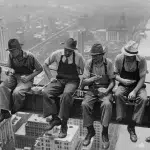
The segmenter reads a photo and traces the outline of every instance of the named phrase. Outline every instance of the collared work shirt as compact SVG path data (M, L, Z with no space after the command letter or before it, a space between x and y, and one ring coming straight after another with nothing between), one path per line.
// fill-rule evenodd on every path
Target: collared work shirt
M106 67L107 65L107 74L109 78L110 79L114 78L114 70L112 62L110 59L106 58L106 62L102 61L104 62L100 64L93 64L93 68L92 73L96 74L97 75L105 75L105 68L104 63L107 63ZM92 61L92 59L91 59L89 60L88 60L85 66L83 77L86 78L90 78L90 72Z
M144 57L140 55L136 55L136 59L135 63L132 63L132 69L133 67L132 71L130 70L131 68L131 64L129 67L124 61L124 66L126 71L127 71L132 72L136 70L137 65L136 61L138 61L138 65L139 73L140 78L146 75L147 71L147 63L145 57ZM116 74L120 74L122 70L124 57L124 54L119 54L115 57L117 58L115 60L114 71Z
M57 50L52 53L51 56L46 59L44 63L48 65L50 65L54 63L56 63L57 67L56 69L58 69L58 67L62 54L63 56L62 61L65 62L66 58L66 56L64 54L64 49L59 49L61 50ZM75 65L76 63L78 73L80 73L80 70L82 74L84 70L85 61L82 55L76 50L74 51L75 53ZM73 62L73 55L72 55L68 57L68 64L72 64Z
M31 70L40 70L42 67L40 63L38 61L33 55L32 53L27 52L23 51L23 57L20 59L16 58L12 58L11 54L9 54L8 62L7 66L8 64L8 67L12 68L12 66L11 62L13 61L13 64L17 67L21 67L23 65L30 69Z

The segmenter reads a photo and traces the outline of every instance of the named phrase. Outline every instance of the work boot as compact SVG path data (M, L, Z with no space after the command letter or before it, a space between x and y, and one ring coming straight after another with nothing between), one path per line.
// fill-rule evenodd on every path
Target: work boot
M54 119L53 117L49 124L45 129L45 131L52 130L54 126L58 126L61 125L61 121L60 118L56 117Z
M67 135L68 126L67 125L67 120L62 120L62 123L59 135L58 137L61 138L65 138Z
M46 123L47 121L50 125L52 121L56 118L57 120L58 116L56 115L52 115L52 117L47 117L46 119Z
M7 119L11 117L11 115L8 110L3 110L2 108L0 116L0 122L1 122L5 119Z
M12 108L11 113L12 115L16 113L17 113L17 111L13 109Z
M4 114L0 113L0 122L1 122L5 119Z
M137 142L137 136L135 132L135 127L132 127L128 126L127 129L130 135L130 138L132 142Z
M88 127L87 128L88 132L84 140L83 141L83 146L88 146L90 144L91 140L91 138L95 135L95 131L93 125Z
M8 112L10 111L5 111L4 115L5 119L7 119L11 117L12 115Z
M108 133L102 133L102 142L103 140L102 147L104 149L108 149L110 144L108 136Z

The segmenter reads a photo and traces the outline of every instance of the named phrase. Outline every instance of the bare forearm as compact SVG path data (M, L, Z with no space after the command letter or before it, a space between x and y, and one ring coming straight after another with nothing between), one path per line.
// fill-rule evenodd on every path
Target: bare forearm
M86 86L90 85L91 84L95 81L94 78L95 77L93 77L89 78L83 79L83 85Z
M116 79L120 84L122 81L122 77L121 79L120 75L116 75Z
M44 64L43 67L44 70L46 75L47 75L48 79L50 80L52 78L52 74L51 73L48 65Z
M35 71L31 74L29 76L30 80L34 78L36 76L41 73L43 69L42 68L39 70Z
M107 92L109 93L113 88L115 84L115 82L113 78L110 82L109 87L108 85Z
M146 76L142 77L139 81L137 85L134 89L135 93L136 91L136 94L143 85L145 81L145 77Z
M80 85L80 89L84 89L85 86L89 86L91 84L95 81L95 75L94 77L88 78L83 78L81 84Z

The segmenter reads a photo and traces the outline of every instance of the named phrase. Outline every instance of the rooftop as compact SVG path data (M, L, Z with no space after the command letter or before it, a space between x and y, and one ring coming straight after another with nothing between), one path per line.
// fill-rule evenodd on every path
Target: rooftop
M47 120L43 118L42 115L36 114L32 114L30 118L29 117L28 121L33 122L46 123L48 123L45 121Z
M55 134L54 131L52 135L50 133L50 136L47 134L43 136L47 137L51 137L53 135L55 137L54 140L56 141L67 142L71 142L73 139L75 135L79 129L79 126L73 125L68 125L68 127L67 136L64 138L58 138L58 135L60 131L60 126L57 128Z
M22 118L20 116L16 116L12 115L15 117L11 118L12 124L13 125L14 125Z
M25 124L27 123L25 123L16 131L15 135L21 135L25 136L26 135L25 130Z

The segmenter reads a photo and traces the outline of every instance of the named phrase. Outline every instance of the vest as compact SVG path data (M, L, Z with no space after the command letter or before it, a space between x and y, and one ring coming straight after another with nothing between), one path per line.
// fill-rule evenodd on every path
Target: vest
M92 87L97 88L102 87L107 88L110 82L109 76L107 74L107 62L106 57L104 61L105 75L102 75L102 79L101 77L98 82L100 82L98 84L94 82L93 84L88 87L91 88ZM90 77L94 76L91 74L93 69L93 59L91 64L90 71Z
M25 65L28 58L29 57L25 58L24 59L24 63L22 64L23 65L18 67L17 65L16 67L13 61L13 59L11 59L11 65L13 69L14 69L16 74L25 75L32 74L33 72L34 71L30 69L26 66Z
M137 66L136 69L134 72L130 72L126 71L124 65L125 61L125 57L123 60L123 65L120 75L121 78L126 79L132 80L136 80L136 82L131 85L128 86L131 87L135 87L140 79L139 73L138 62L137 60L136 63ZM121 83L118 84L123 86L125 86Z
M75 80L79 80L79 78L76 64L75 63L75 52L73 52L73 63L71 64L66 63L62 61L63 55L61 57L58 67L57 74L56 78L59 79L64 79Z

